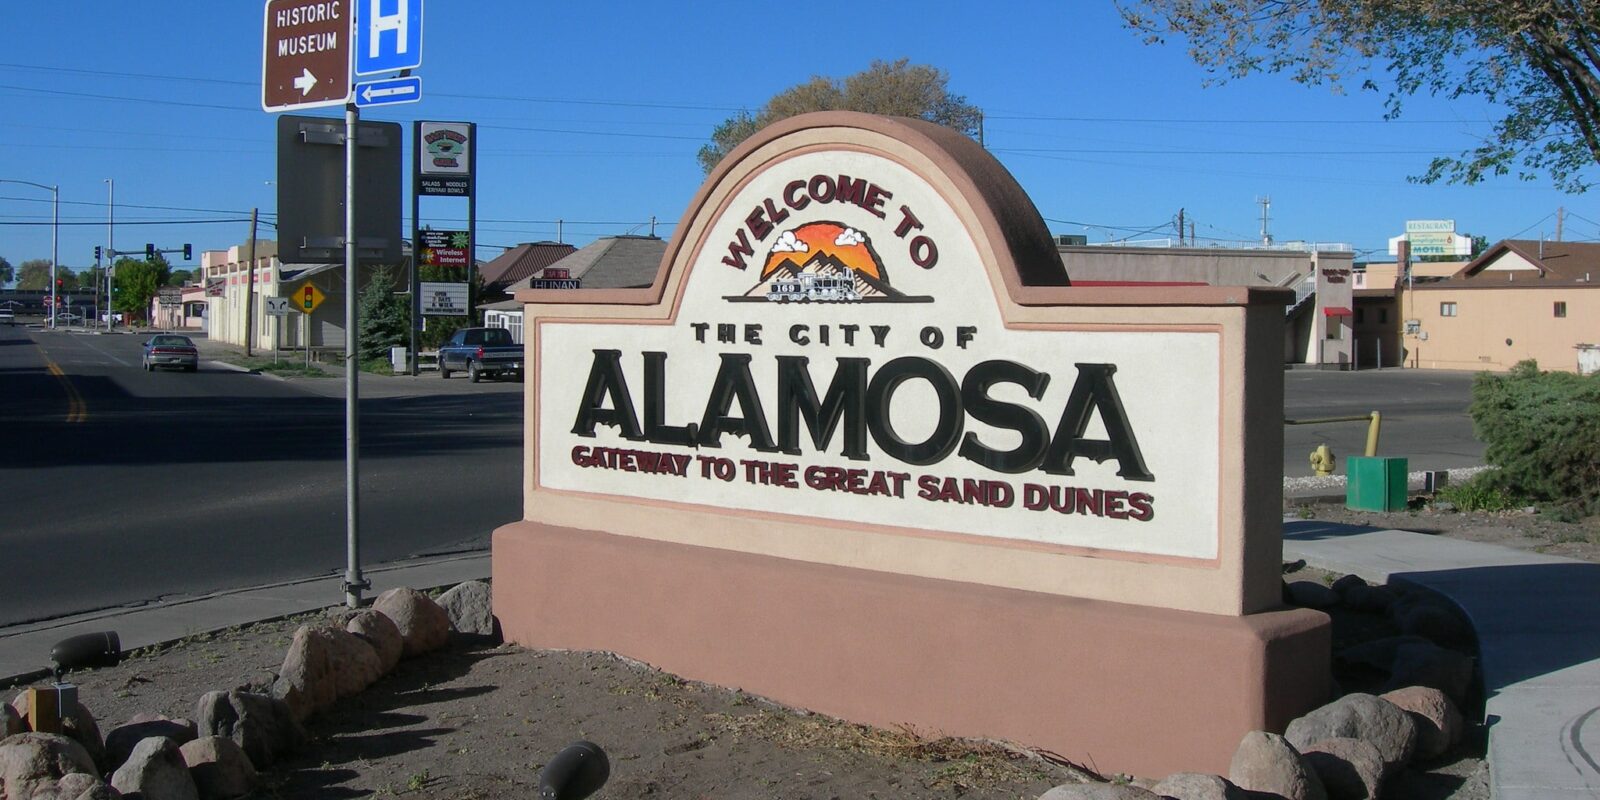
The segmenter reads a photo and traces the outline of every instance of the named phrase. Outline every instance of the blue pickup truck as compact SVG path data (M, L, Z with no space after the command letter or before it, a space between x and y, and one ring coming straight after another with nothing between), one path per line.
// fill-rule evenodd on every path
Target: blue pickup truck
M522 345L514 342L508 329L479 327L458 330L438 350L439 373L446 380L454 371L465 371L472 382L479 382L484 375L510 375L520 380L523 374L524 350Z

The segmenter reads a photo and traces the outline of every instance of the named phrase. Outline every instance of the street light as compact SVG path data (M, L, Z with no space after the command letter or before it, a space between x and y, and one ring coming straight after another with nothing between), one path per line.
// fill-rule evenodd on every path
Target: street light
M112 330L115 318L112 304L113 286L112 275L115 262L114 237L114 179L108 178L103 181L108 184L108 236L106 249L107 257L105 274L106 290L106 329L108 333Z
M27 181L11 179L0 179L0 183L12 183L30 186L51 191L53 200L52 241L52 250L51 269L49 281L51 297L49 315L49 326L54 329L56 321L57 294L56 283L56 270L58 258L59 208L59 193L57 185L47 185Z

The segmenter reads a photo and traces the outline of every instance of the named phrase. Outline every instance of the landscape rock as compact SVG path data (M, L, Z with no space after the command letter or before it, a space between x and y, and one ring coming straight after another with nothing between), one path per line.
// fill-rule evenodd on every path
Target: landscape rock
M89 753L95 764L102 770L108 769L103 739L94 716L79 700L73 703L62 715L62 734L80 743ZM28 730L27 717L30 711L30 704L27 691L18 694L10 704L21 719L24 730Z
M1433 643L1423 637L1406 635L1387 637L1362 642L1343 649L1335 654L1335 660L1344 664L1370 667L1386 673L1392 672L1401 648L1411 645L1432 645Z
M341 698L353 696L360 693L384 675L382 663L374 647L363 639L341 628L324 629L329 636L330 654L334 671L337 695Z
M1371 585L1357 575L1345 575L1334 582L1331 588L1339 597L1342 605L1351 610L1363 612L1380 613L1386 610L1393 601L1393 594L1385 587Z
M234 691L212 691L203 696L197 703L196 720L200 736L220 736L231 739L242 748L258 770L271 765L279 755L297 750L306 740L306 735L285 702L267 695Z
M1421 636L1441 645L1451 645L1461 647L1470 647L1475 639L1475 633L1464 617L1453 607L1442 601L1433 599L1421 599L1398 605L1391 610L1391 615L1402 633Z
M1054 787L1039 796L1038 800L1159 800L1159 796L1147 790L1135 786L1103 783L1090 783L1086 784L1065 784Z
M10 736L0 742L0 795L9 798L28 798L47 782L54 782L68 774L81 772L92 776L98 774L93 760L86 748L75 740L59 734L24 732Z
M1431 760L1442 756L1459 743L1464 733L1464 720L1456 706L1445 693L1433 687L1421 686L1411 686L1384 693L1381 697L1411 715L1419 730L1417 757L1422 760Z
M244 751L230 739L218 736L210 736L185 743L180 749L183 758L189 769L197 788L201 800L227 800L249 794L255 787L259 776Z
M198 800L198 790L177 744L164 737L149 737L138 743L125 763L113 773L110 784L126 797L136 797L142 800Z
M1331 800L1372 800L1379 796L1386 772L1385 763L1377 748L1362 739L1340 737L1318 742L1305 749L1302 755L1318 774Z
M193 723L186 720L151 719L146 721L132 722L114 728L105 736L105 747L107 755L107 768L113 771L125 763L139 742L148 737L166 737L180 745L196 738L197 732Z
M1394 661L1383 689L1387 691L1415 685L1432 687L1442 691L1458 704L1464 703L1473 684L1476 661L1471 657L1424 640L1400 645L1397 649Z
M457 633L499 640L499 635L492 611L492 589L486 581L474 580L456 585L440 596L437 602L446 612Z
M1228 780L1240 788L1248 791L1273 793L1289 800L1324 800L1326 796L1324 788L1313 769L1308 765L1285 737L1261 731L1251 731L1244 735L1230 763Z
M435 602L420 592L406 587L400 587L381 593L372 608L387 616L394 622L400 633L404 644L402 656L408 658L430 652L447 644L450 632L450 620L448 614Z
M1202 773L1174 773L1153 786L1151 792L1161 797L1173 800L1246 800L1247 796L1243 790L1220 776Z
M58 800L116 800L122 795L104 781L95 776L84 773L70 773L56 780L52 795L42 791L35 794L35 800L44 800L49 797Z
M346 630L362 639L372 646L378 657L382 673L386 674L394 669L402 656L404 643L399 629L389 617L375 610L366 609L353 616L346 625Z
M24 720L10 704L0 704L0 739L26 731L26 726Z
M333 704L338 699L338 689L332 656L333 647L328 630L308 625L301 625L296 631L280 668L278 677L272 688L272 695L286 703L296 719L302 721L312 714Z
M1417 725L1406 712L1388 702L1370 694L1352 693L1292 721L1283 735L1289 743L1302 752L1318 742L1335 738L1359 738L1376 747L1388 769L1404 767L1415 753L1418 737Z
M1286 590L1289 600L1295 605L1302 607L1316 609L1330 609L1339 603L1339 596L1329 587L1319 582L1313 581L1295 581L1287 584Z

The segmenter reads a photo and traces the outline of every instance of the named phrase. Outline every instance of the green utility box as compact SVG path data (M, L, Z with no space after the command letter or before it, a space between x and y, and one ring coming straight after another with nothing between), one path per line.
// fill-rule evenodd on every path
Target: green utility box
M1348 476L1347 489L1347 508L1353 510L1376 511L1384 512L1401 510L1407 507L1407 479L1408 459L1389 457L1347 457L1346 462Z

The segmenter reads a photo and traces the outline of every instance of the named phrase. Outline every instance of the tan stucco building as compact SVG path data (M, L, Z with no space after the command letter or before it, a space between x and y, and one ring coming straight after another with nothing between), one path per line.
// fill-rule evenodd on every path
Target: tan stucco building
M253 282L250 273L250 246L246 244L200 254L207 306L205 328L210 339L240 346L245 345L247 322L254 349L300 349L308 343L313 348L342 349L345 337L345 281L343 264L281 264L276 241L256 240ZM264 297L292 297L312 285L323 298L308 319L297 312L282 318L267 316ZM364 287L375 268L363 263L360 282ZM398 284L404 284L406 276L396 269L392 274Z
M1600 344L1600 289L1593 281L1600 277L1600 244L1505 239L1443 280L1423 282L1414 278L1409 298L1404 285L1398 287L1405 318L1418 321L1416 335L1406 335L1407 365L1424 368L1505 371L1524 359L1535 359L1546 370L1578 371L1581 346Z

